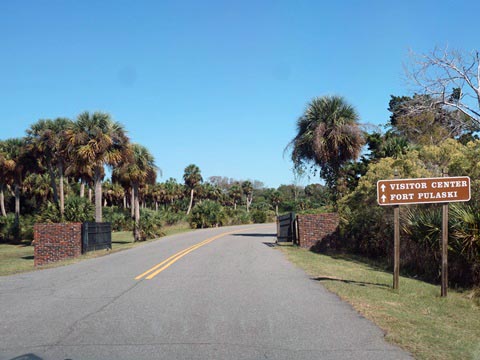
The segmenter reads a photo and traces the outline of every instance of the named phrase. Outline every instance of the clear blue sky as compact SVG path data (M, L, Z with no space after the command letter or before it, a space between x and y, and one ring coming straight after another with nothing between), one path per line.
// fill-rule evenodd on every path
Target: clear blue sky
M390 94L401 95L410 93L404 80L402 64L408 60L408 50L427 52L437 45L467 50L480 49L478 26L480 1L301 1L145 1L1 0L0 5L1 54L0 59L0 139L23 136L29 125L42 118L69 117L73 119L82 111L106 111L125 126L132 140L149 148L163 172L162 182L172 176L181 181L184 167L192 163L199 166L205 178L217 175L241 179L257 179L272 187L292 182L291 161L282 155L285 147L295 134L295 123L312 97L330 94L342 95L356 107L363 123L386 124L389 115L387 109Z

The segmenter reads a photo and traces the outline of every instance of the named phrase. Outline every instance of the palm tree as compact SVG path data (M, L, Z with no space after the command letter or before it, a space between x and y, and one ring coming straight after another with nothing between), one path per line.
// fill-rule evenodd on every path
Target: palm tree
M114 170L116 172L120 172L124 174L124 176L130 180L132 187L134 196L134 200L133 204L134 208L134 241L141 241L139 221L140 223L140 217L139 188L142 185L151 184L155 184L156 177L158 169L155 164L153 155L143 146L139 144L132 144L130 145L132 156L130 161L124 163L122 167Z
M195 187L203 181L199 167L193 164L191 164L185 168L183 177L185 184L188 189L190 189L190 201L189 206L187 211L187 215L189 214L193 206L194 192Z
M165 183L165 202L169 204L174 211L177 211L176 200L178 200L182 198L184 194L183 187L182 185L177 182L175 178L169 178Z
M358 115L354 107L347 103L343 97L335 96L316 97L309 103L304 113L297 121L297 134L287 147L292 149L291 157L297 169L304 169L309 162L320 167L320 176L324 179L332 192L334 203L338 198L337 180L339 179L341 167L350 160L356 159L359 155L364 142L363 136L358 123Z
M15 161L10 158L7 152L7 148L5 142L6 141L0 141L0 203L1 213L3 217L7 216L5 207L5 203L4 194L5 188L12 180L14 170L16 165Z
M60 212L63 217L64 210L64 170L68 159L67 144L65 140L65 131L72 126L72 120L65 118L58 118L54 120L40 120L31 126L27 131L27 136L26 140L30 151L32 151L42 164L47 168L49 175L55 203L59 204ZM54 168L56 168L59 176L59 189L57 190Z
M83 165L83 171L93 179L95 195L95 222L102 222L102 180L104 176L104 165L116 166L124 162L130 157L128 144L129 140L123 127L121 124L112 120L109 114L98 112L91 114L87 111L78 116L77 121L73 123L72 127L65 132L66 140L67 138L69 152L72 157L73 161Z
M278 190L274 190L270 195L270 200L275 209L276 216L279 216L278 207L281 202L281 194Z
M161 204L165 203L166 195L166 191L165 184L163 183L157 183L152 187L151 191L151 195L154 203L155 209L157 212L158 210L158 206L159 202Z
M51 180L50 175L45 173L43 174L31 173L26 176L23 182L23 190L35 199L35 204L39 205L47 202L49 198L51 198L53 191L50 180Z
M246 209L248 213L251 204L253 200L253 186L251 182L247 180L248 181L243 182L241 186L244 194L245 194L246 198Z
M15 228L16 232L15 237L18 241L19 231L20 203L20 192L23 179L28 169L34 169L36 164L32 162L33 158L26 153L25 139L17 138L12 138L6 140L1 143L0 153L4 154L5 160L9 165L9 169L5 174L5 180L9 182L8 185L13 186L15 201Z
M236 210L237 208L237 204L242 198L242 191L241 187L237 184L233 184L228 191L228 194L232 201L234 205L234 209Z

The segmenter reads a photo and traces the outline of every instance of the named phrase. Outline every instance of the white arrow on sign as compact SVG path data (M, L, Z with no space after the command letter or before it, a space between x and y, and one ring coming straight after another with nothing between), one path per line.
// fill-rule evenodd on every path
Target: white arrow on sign
M386 201L386 197L384 194L381 198L381 199L383 203Z
M385 184L382 184L381 187L382 192L385 192L385 188L386 188Z

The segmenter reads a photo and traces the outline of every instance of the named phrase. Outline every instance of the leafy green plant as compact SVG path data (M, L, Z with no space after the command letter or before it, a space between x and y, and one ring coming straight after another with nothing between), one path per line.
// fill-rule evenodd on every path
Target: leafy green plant
M166 210L167 211L162 212L162 218L166 225L173 225L185 220L186 218L185 214L183 213Z
M83 222L94 221L94 215L95 207L88 199L76 196L71 196L66 199L65 204L64 217L64 221L69 222Z
M251 223L251 218L250 213L246 212L246 210L242 208L237 208L236 210L232 209L227 209L225 210L226 216L226 225L238 225L247 224Z
M94 221L94 206L88 199L75 196L70 196L65 201L64 218L61 217L59 206L56 204L48 201L41 209L40 213L36 217L37 222L55 223L66 222L81 222Z
M139 222L140 230L140 239L142 240L153 239L164 235L162 228L162 220L161 215L157 212L153 210L147 209L140 209L140 224Z
M111 223L112 229L114 231L132 231L132 223L131 218L130 209L122 209L114 206L112 207L107 207L103 209L103 221Z
M15 223L15 215L13 214L7 214L7 216L5 217L0 217L0 242L9 242L13 240L14 229Z
M254 223L265 223L267 220L267 215L266 211L259 210L255 210L251 212L251 217Z
M194 206L190 216L189 223L192 228L205 228L224 225L226 219L224 210L222 206L218 203L210 200L206 200L200 203L199 203Z

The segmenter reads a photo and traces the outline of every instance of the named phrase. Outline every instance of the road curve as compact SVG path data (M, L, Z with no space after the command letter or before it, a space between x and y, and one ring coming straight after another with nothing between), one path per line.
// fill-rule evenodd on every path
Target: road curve
M275 227L271 225L249 225L196 231L172 236L129 250L67 266L0 278L0 302L2 306L0 321L0 360L95 359L357 359L411 359L408 354L384 341L383 332L287 261L281 252L273 248Z

